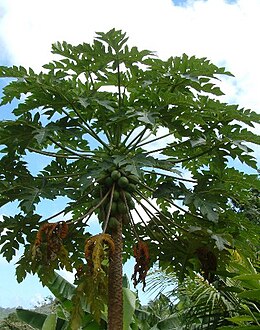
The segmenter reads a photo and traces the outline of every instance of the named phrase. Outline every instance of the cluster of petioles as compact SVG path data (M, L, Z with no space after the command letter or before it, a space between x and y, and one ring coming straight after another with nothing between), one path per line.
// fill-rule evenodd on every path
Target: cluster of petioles
M126 222L129 217L129 211L135 208L135 203L133 197L133 193L137 190L137 186L140 179L137 176L123 170L125 169L112 167L106 174L103 178L99 180L93 192L94 201L93 202L93 206L99 205L97 212L99 220L103 223L103 227L107 227L111 231L118 229L118 219L121 218Z

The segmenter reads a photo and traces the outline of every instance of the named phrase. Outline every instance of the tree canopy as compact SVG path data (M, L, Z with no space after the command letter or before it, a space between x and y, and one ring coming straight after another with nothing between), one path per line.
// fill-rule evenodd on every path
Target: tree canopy
M215 274L223 270L234 249L248 257L255 257L259 236L259 227L242 213L238 212L233 205L246 205L249 191L260 189L256 169L256 160L249 144L259 144L259 137L251 131L260 116L253 111L221 101L220 77L233 76L226 69L215 65L207 59L187 55L161 60L154 53L128 46L126 34L112 28L108 33L98 32L93 42L74 46L65 42L58 42L51 47L56 60L44 65L41 72L21 67L0 67L0 77L12 79L3 89L2 110L14 100L19 100L12 112L14 117L0 122L1 167L0 180L0 206L14 201L18 202L17 215L4 215L1 224L1 252L9 262L20 246L24 246L24 253L17 265L17 278L20 283L28 272L38 273L44 283L51 272L60 268L77 271L76 280L79 289L75 301L83 295L91 306L96 319L100 319L100 312L105 310L107 287L111 287L110 278L123 275L112 271L111 263L121 263L133 254L136 260L133 278L136 285L141 281L145 287L145 277L149 267L158 260L161 267L171 267L181 280L194 271L199 271L211 282ZM63 210L47 218L38 212L39 203L55 203L58 197L66 197L67 204ZM94 217L101 223L102 233L93 237L88 233L88 220ZM254 170L250 175L230 165L230 159L245 164ZM43 168L36 174L33 170L33 162L37 162L37 154L46 157ZM66 213L69 220L59 221Z

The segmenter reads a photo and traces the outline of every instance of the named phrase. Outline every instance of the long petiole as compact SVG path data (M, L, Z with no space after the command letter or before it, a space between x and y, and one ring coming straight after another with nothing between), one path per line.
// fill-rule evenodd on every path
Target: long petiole
M104 131L105 136L106 136L109 143L112 144L113 140L112 142L112 136L108 130L106 131Z
M181 163L195 159L209 153L210 152L216 147L218 146L215 145L210 148L204 151L193 156L178 160L174 161L170 160L172 161L170 162L174 164Z
M111 190L112 189L110 189L99 202L99 203L90 209L87 213L80 217L76 219L71 219L67 222L68 224L83 220L86 217L91 216L92 213L104 202L109 194L110 194Z
M115 182L112 187L110 196L109 205L108 212L107 212L104 224L103 231L103 235L106 231L107 227L108 224L111 211L113 198L115 186Z
M138 147L144 146L144 145L152 143L164 138L172 135L172 133L168 133L164 135L153 139L139 144Z
M146 128L134 144L130 149L130 151L135 150L133 149L137 148L139 142L143 140L142 139L148 128L147 126Z
M165 174L158 173L147 170L144 170L145 173L147 173L159 175L168 177L174 179L178 180L183 181L194 183L198 183L196 182L198 181L190 179L186 179L179 177L169 175Z
M201 220L202 218L203 220L203 218L196 215L188 211L174 203L169 199L165 198L164 197L165 201L169 202L169 203L185 213L190 215ZM155 192L155 190L149 187L144 184L141 185L146 188L147 190L148 188L151 192ZM139 191L139 195L141 194ZM166 217L165 215L162 216ZM147 202L151 203L148 201L147 201ZM152 204L151 205L154 207ZM177 224L176 226L178 227ZM181 226L180 228L182 228Z
M48 139L61 149L68 152L69 153L78 157L83 158L87 158L87 156L80 154L76 152L75 151L63 146L63 145L53 139L54 138L48 137Z
M126 146L128 150L136 141L137 140L138 140L141 135L141 139L145 133L147 129L147 126L145 126L143 130L137 134L137 136Z
M122 103L121 94L121 82L120 69L120 65L118 57L117 60L117 72L118 88L118 109L120 113L121 109L121 101Z
M46 176L42 175L34 177L36 179L47 179L45 180L52 179L65 178L76 177L78 176L87 174L87 172L83 173L74 173L64 174L54 175Z
M97 141L107 149L109 149L106 143L101 139L99 137L96 133L87 122L79 113L72 103L70 103L71 106L73 110L76 114L82 121L84 124L83 126L83 124L79 122L78 124L90 135ZM68 117L73 119L66 110L62 109L62 110ZM70 101L66 99L67 103L68 102Z
M138 241L140 240L138 233L137 233L134 225L134 221L130 210L128 206L124 190L123 193L123 197L125 205L127 209L127 211L130 221L130 223L132 227L134 234Z
M136 127L133 127L132 129L125 138L122 142L122 143L124 146L132 134L136 129Z
M137 191L138 195L144 199L156 212L165 218L166 218L171 221L173 219L171 219L167 216L164 214L149 201L140 191ZM175 226L180 229L186 232L189 232L186 229L179 225L175 223L174 224ZM162 223L161 224L165 226L161 221L160 219L158 220ZM169 230L171 229L169 228L168 228Z
M142 207L146 214L150 219L151 221L155 221L154 219L160 220L158 221L164 228L165 226L158 217L157 217L144 205L140 203L141 207ZM159 231L160 231L165 238L170 241L170 240L167 234L158 226ZM166 227L170 232L172 231L170 229ZM143 221L144 223L144 220Z
M171 229L162 222L161 219L150 210L149 209L148 207L143 204L141 204L142 207L148 216L148 212L150 215L151 220L155 222L155 220L157 220L159 224L166 228L170 232L174 234ZM149 202L146 199L144 200L147 202ZM152 205L150 204L149 204L150 206ZM160 228L159 226L158 228Z
M153 153L163 151L169 149L169 148L178 147L183 144L188 142L191 140L185 140L185 141L177 143L168 144L167 146L160 148L152 150L145 152L145 154L148 154L146 155Z
M46 151L40 150L34 148L28 147L27 149L31 152L32 152L43 155L56 158L60 158L73 159L78 159L79 157L80 156L75 156L63 154L54 153Z
M151 239L153 236L156 240L157 239L156 236L155 236L153 231L149 228L145 222L137 209L135 207L135 211L140 219L144 226L147 230L149 232ZM152 217L148 214L145 212L149 218L151 221L152 219ZM168 241L169 239L169 238L167 235L165 236Z
M152 154L158 152L163 151L167 149L167 147L163 147L161 148L160 148L152 150L145 152L143 153L146 155Z
M64 209L49 217L43 220L41 223L46 222L47 222L52 219L64 213L64 212L66 208L64 208Z
M188 211L176 204L169 199L165 198L164 197L165 201L169 202L172 206L173 206L185 213L191 215L191 216L196 218L200 220L203 220L203 218L190 212L191 211Z
M90 81L94 92L95 88L95 87L93 79L90 71L86 71L88 72L88 77L89 75Z
M140 144L139 143L147 140L153 133L151 130L148 135L144 137L140 140L138 141L140 142L136 143L135 147L137 148L138 147L139 149Z

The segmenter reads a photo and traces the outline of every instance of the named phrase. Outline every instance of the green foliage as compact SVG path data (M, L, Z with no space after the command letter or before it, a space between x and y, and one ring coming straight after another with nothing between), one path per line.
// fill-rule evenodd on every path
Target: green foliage
M130 327L133 322L133 318L136 306L136 294L126 287L123 287L123 304L124 308L123 317L123 330L128 330L132 328Z
M48 316L34 311L25 310L21 309L17 309L16 311L17 315L19 318L20 319L34 328L38 329L42 329L43 326Z
M123 219L124 255L126 260L132 253L133 243L142 240L147 241L151 252L151 262L158 260L162 268L172 267L181 281L193 271L201 271L207 278L224 269L233 247L245 256L254 257L260 228L244 214L238 212L232 201L239 207L247 202L249 191L260 191L256 162L248 143L259 144L259 137L250 130L260 118L254 111L221 102L220 77L233 76L230 72L213 64L208 59L185 55L160 61L151 51L128 47L126 33L113 29L106 33L100 32L91 44L85 43L74 46L65 42L58 42L51 47L56 60L44 65L40 73L21 67L0 67L0 78L11 78L3 90L1 104L3 112L9 103L16 100L13 111L14 119L0 121L1 168L0 179L0 206L16 201L19 213L11 217L6 215L0 224L1 236L1 252L10 262L21 244L24 246L24 254L17 264L17 280L22 281L28 272L39 273L44 283L48 283L48 276L54 276L54 269L77 269L84 261L84 241L89 236L87 229L89 218L97 216L102 225L104 233L109 231L110 214L114 217ZM33 251L41 226L66 214L70 216L68 235L61 241L59 253L50 254L53 239L57 241L56 231L40 242L38 251L48 257L35 259ZM47 219L38 213L39 206L49 207L58 197L66 200L65 208ZM252 170L252 174L246 174L230 166L229 160L248 165ZM45 157L46 162L36 174L34 170L31 155ZM208 265L198 251L206 251L207 256L211 255L216 261L214 267ZM120 195L115 198L114 191Z
M174 315L175 310L173 304L169 298L162 294L160 294L157 298L152 301L146 306L138 306L135 312L135 321L138 328L135 329L148 330L152 329L154 330L158 330L183 329L179 318Z
M239 204L234 200L233 199L234 208L241 212L252 222L259 225L260 223L260 194L259 190L253 189L251 189L248 193L248 198L244 201L239 203Z
M34 311L19 309L16 311L19 318L34 328L39 329L48 330L53 329L57 330L62 329L68 329L77 330L81 327L84 329L100 330L106 329L106 312L102 317L102 321L98 324L94 319L95 315L91 313L88 305L86 299L81 299L84 297L78 293L83 289L83 285L78 286L77 288L68 282L61 276L55 273L46 284L57 300L52 306L50 314L45 314ZM133 320L136 304L136 295L127 286L123 288L124 318L123 330L129 330L131 323L133 326Z
M255 329L260 327L260 306L259 302L260 290L260 275L257 270L252 263L248 260L242 260L242 262L234 262L230 265L230 269L233 273L231 276L231 285L227 288L227 292L232 292L233 291L237 292L237 297L239 300L239 304L233 315L227 319L230 323L234 324L232 326L220 328L224 330L229 328L240 329L249 329L247 330ZM259 267L259 262L254 265Z
M78 330L82 325L83 329L103 330L105 322L104 320L99 324L94 320L93 315L89 312L89 307L84 299L79 299L81 297L77 294L82 286L76 287L65 280L63 277L56 273L53 274L45 283L47 286L57 299L56 303L52 307L51 313L48 314L40 313L36 311L17 309L17 314L20 319L37 329L53 329L57 330L62 329Z
M163 272L158 270L148 276L148 290L152 291L159 290L159 292L164 292L164 300L168 300L168 310L166 307L166 316L161 310L165 305L160 296L150 303L152 306L156 306L160 312L156 315L164 315L165 320L158 322L157 328L161 329L158 325L169 320L176 323L170 327L164 329L249 329L256 329L259 325L260 316L259 303L260 274L256 271L259 266L259 262L251 263L249 259L243 259L235 250L232 255L232 262L226 265L226 271L215 277L214 282L210 283L206 280L196 274L191 274L191 276L186 278L184 282L180 283L172 271L170 267ZM153 324L159 321L159 317L157 320L152 320Z

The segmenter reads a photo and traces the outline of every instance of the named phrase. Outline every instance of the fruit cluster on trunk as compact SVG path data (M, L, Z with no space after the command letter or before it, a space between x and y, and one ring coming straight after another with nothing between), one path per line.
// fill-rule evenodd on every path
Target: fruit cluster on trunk
M103 230L109 232L116 231L119 224L118 218L120 217L124 219L128 218L130 210L134 209L135 205L133 198L133 194L137 188L137 183L139 180L137 176L130 174L126 172L122 169L116 169L112 168L107 175L100 180L93 193L94 197L95 197L94 204L96 204L105 196L107 196L103 202L98 209L98 215L99 219L103 225Z

